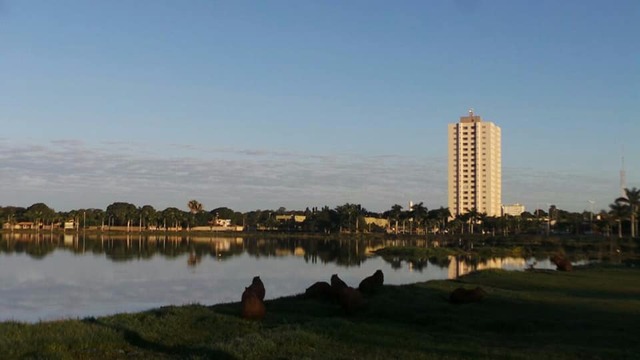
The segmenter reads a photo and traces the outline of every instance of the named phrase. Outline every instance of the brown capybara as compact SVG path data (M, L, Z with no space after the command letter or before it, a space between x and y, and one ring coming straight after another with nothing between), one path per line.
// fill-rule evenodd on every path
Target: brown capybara
M362 293L366 293L370 294L375 292L383 286L384 278L383 272L381 270L377 270L374 274L366 278L361 281L358 288Z
M555 255L550 258L551 262L556 265L556 270L559 271L568 271L566 272L572 271L572 266L571 262L567 259L559 255Z
M253 290L260 299L260 300L264 300L265 296L265 289L264 285L259 276L255 276L252 281L252 284L248 287Z
M333 274L335 275L332 275L330 281L331 281L331 285L333 288L340 289L348 287L346 283L342 280L339 278L337 274Z
M260 320L265 317L266 310L265 306L263 302L255 292L251 288L246 288L242 295L241 308L241 318L249 320Z
M330 282L333 294L336 299L338 299L340 294L341 290L348 287L346 283L342 280L339 278L337 274L335 274L331 276Z
M329 283L324 281L320 281L315 283L305 290L305 297L309 298L322 299L330 299L333 295L332 288Z
M450 295L449 300L452 304L463 304L470 303L479 302L485 297L487 293L482 288L478 287L471 289L467 289L460 287L454 290Z
M364 299L360 291L351 287L345 287L340 290L339 295L339 301L341 306L347 315L351 315L360 309L365 305Z

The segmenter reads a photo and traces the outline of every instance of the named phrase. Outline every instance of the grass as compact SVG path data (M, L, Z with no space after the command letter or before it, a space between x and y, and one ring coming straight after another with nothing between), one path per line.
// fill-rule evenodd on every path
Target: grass
M0 358L92 359L171 358L200 359L409 359L463 359L474 358L499 359L638 359L640 355L640 285L640 269L599 265L580 268L570 274L552 271L518 272L491 270L474 273L454 281L435 281L399 286L386 286L375 296L368 298L368 307L352 317L345 317L338 305L295 296L266 301L267 315L261 323L239 319L240 304L234 303L210 306L196 305L160 308L140 313L115 315L106 317L25 324L14 322L0 323ZM460 286L471 287L482 286L489 294L481 304L451 305L445 299L452 290Z

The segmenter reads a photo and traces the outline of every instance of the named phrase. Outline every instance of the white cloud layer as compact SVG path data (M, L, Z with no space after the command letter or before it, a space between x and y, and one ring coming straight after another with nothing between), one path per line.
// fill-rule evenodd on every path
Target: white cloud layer
M115 201L128 201L138 205L151 204L159 208L171 206L184 207L189 199L196 198L209 208L225 206L244 211L259 208L300 208L325 205L334 206L348 201L360 203L372 209L385 209L397 202L407 201L411 199L440 204L445 201L445 165L442 160L425 158L405 159L395 156L335 155L314 155L247 149L215 149L171 144L158 150L145 144L107 143L92 147L76 140L59 140L44 144L17 144L0 140L0 193L3 205L16 205L25 206L42 201L58 210L87 207L104 207Z
M225 206L241 211L285 207L291 209L328 205L332 207L347 202L359 203L370 210L383 211L398 203L406 207L409 200L416 202L423 201L428 208L446 206L446 159L422 156L404 157L393 155L333 154L313 154L255 149L234 149L178 144L151 144L112 142L90 145L78 140L57 140L41 144L17 143L0 138L0 206L14 205L26 206L43 201L58 211L92 207L103 208L116 201L127 201L139 206L150 204L159 209L174 206L186 209L187 200L194 198L203 203L206 209ZM506 165L503 171L503 202L523 202L528 209L553 203L564 209L580 211L588 207L588 200L595 200L597 208L605 208L618 195L617 180L612 174L590 175L547 171L525 167L510 167Z

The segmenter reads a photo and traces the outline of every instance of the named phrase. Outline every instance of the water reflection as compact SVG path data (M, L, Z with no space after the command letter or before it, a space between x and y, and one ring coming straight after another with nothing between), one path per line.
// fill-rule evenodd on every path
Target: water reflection
M378 239L356 240L326 240L295 238L270 238L197 236L153 235L144 236L139 234L99 235L84 235L80 233L14 233L0 235L0 252L9 254L16 253L24 253L35 259L41 259L59 249L66 249L78 254L89 252L95 254L103 254L112 261L124 261L149 259L156 255L174 259L188 253L187 266L197 266L205 256L223 260L245 253L257 258L268 257L298 256L311 263L333 263L347 267L361 265L375 250L388 246L426 246L425 240L403 241Z
M244 287L253 276L260 275L267 290L267 299L300 293L311 284L337 274L350 285L354 286L378 269L384 270L386 284L401 284L438 279L451 279L474 270L495 267L520 270L537 260L536 268L554 268L546 258L477 258L444 256L425 259L382 258L371 253L375 250L392 246L427 247L426 240L394 240L375 238L351 240L293 238L219 237L116 235L84 235L80 233L56 234L13 233L0 235L0 320L35 321L73 317L96 316L121 312L138 311L160 306L194 303L211 304L223 302L238 301Z

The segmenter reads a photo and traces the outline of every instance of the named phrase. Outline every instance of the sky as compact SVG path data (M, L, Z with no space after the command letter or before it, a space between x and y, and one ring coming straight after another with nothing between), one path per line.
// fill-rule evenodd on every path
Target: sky
M395 203L422 202L430 209L447 205L447 124L456 122L471 108L485 120L502 127L503 204L522 203L530 210L554 205L572 211L604 209L620 194L620 174L623 156L627 187L640 187L640 40L640 2L636 0L596 0L304 1L195 1L70 1L0 0L0 206L25 206L41 201L58 211L86 208L103 208L118 200L160 209L173 206L186 210L189 199L197 199L208 209L224 206L240 211L282 208L292 209L357 202L371 211L386 211Z

